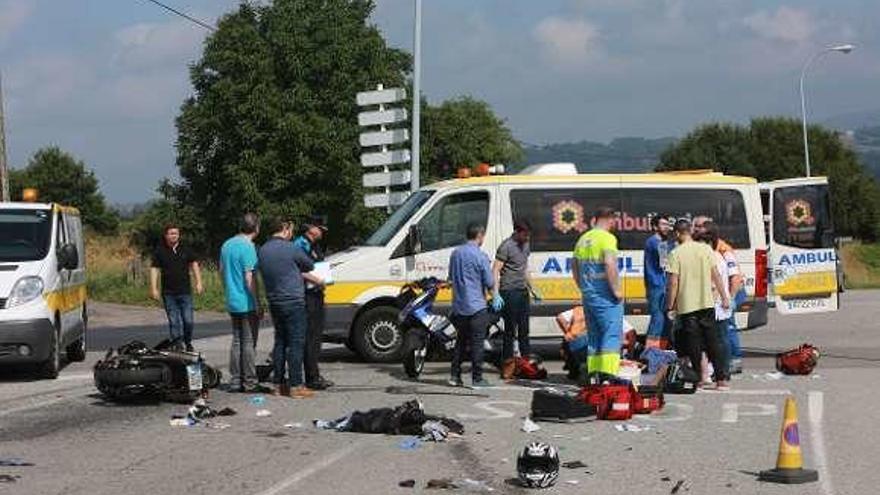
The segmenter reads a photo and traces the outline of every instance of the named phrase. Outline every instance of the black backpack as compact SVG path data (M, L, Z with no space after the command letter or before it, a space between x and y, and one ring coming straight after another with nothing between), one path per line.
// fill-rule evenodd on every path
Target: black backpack
M677 362L669 365L663 388L664 392L672 394L694 394L697 390L697 385L701 379L698 373L690 367L681 365Z
M533 392L531 407L531 418L535 420L554 421L566 421L591 417L596 415L596 408L580 399L578 391L569 391L552 388L544 388Z

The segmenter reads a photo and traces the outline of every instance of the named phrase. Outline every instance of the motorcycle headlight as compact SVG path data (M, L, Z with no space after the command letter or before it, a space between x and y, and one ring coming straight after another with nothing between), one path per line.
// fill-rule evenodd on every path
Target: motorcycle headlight
M41 295L44 288L42 278L34 276L20 278L13 287L5 307L10 308L27 303L35 299Z

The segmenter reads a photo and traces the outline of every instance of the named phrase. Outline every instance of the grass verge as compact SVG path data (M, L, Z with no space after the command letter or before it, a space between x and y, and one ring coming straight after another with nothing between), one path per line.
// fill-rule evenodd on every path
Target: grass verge
M844 268L844 272L846 277L846 287L849 289L859 289L880 288L880 244L867 244L851 243L843 246L840 252Z

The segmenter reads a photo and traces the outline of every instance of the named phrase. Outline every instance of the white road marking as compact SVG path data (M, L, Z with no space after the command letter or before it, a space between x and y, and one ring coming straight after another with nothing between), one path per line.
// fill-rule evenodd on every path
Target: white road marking
M729 403L722 404L722 414L721 423L737 423L741 416L775 416L778 411L777 407L772 404L751 404ZM748 408L752 408L755 410L741 410L743 407Z
M339 461L351 453L359 447L360 443L353 443L346 447L330 454L319 461L311 465L291 476L285 479L268 489L257 494L259 495L279 495L315 473L325 469Z
M831 495L833 491L829 467L828 467L826 451L822 426L822 422L824 413L823 392L819 391L811 391L808 395L808 403L810 426L810 434L815 456L815 465L819 475L822 492L826 495Z
M786 396L791 395L791 391L786 389L736 389L724 391L719 391L708 389L703 389L701 393L724 395L759 395L782 396Z
M93 380L93 373L77 373L79 374L60 375L55 381L67 381L88 380Z
M517 401L487 401L485 402L478 402L473 404L473 407L490 413L490 415L461 413L457 414L458 417L463 419L480 420L492 420L513 418L516 413L496 407L498 405L509 405L522 406L527 405L523 402Z

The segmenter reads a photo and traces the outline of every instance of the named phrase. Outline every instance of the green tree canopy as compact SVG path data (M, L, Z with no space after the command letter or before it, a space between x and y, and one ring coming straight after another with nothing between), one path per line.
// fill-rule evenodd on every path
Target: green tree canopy
M691 169L711 169L734 175L752 176L761 181L767 181L804 176L804 160L801 122L795 119L778 117L753 118L749 125L718 123L703 125L697 128L664 152L656 169L660 171ZM880 236L880 187L859 161L856 153L842 142L834 131L813 124L808 130L812 171L816 175L828 176L832 197L832 209L838 233L873 240Z
M220 242L234 231L237 218L245 211L256 211L262 215L281 214L298 219L315 210L329 216L330 242L337 245L374 228L384 213L364 208L359 157L356 93L382 83L388 86L404 86L411 59L405 52L388 47L377 28L368 21L374 6L371 0L278 0L263 6L245 4L221 19L216 32L207 39L201 59L191 67L191 81L196 93L184 103L177 121L178 165L183 182L166 189L167 196L178 208L189 207L203 222L209 250L216 250Z
M461 97L446 101L437 106L428 106L424 109L422 123L422 174L427 182L441 178L449 178L453 176L457 167L462 166L470 167L482 162L507 164L521 160L523 156L522 148L514 138L502 119L496 116L491 107L485 102L476 100L470 97Z
M32 156L24 169L12 171L10 175L10 191L13 198L20 198L24 188L37 188L40 202L54 202L78 208L83 216L83 223L104 234L115 232L118 226L118 216L108 207L104 198L99 189L99 183L93 172L87 169L84 163L55 146L41 148Z

